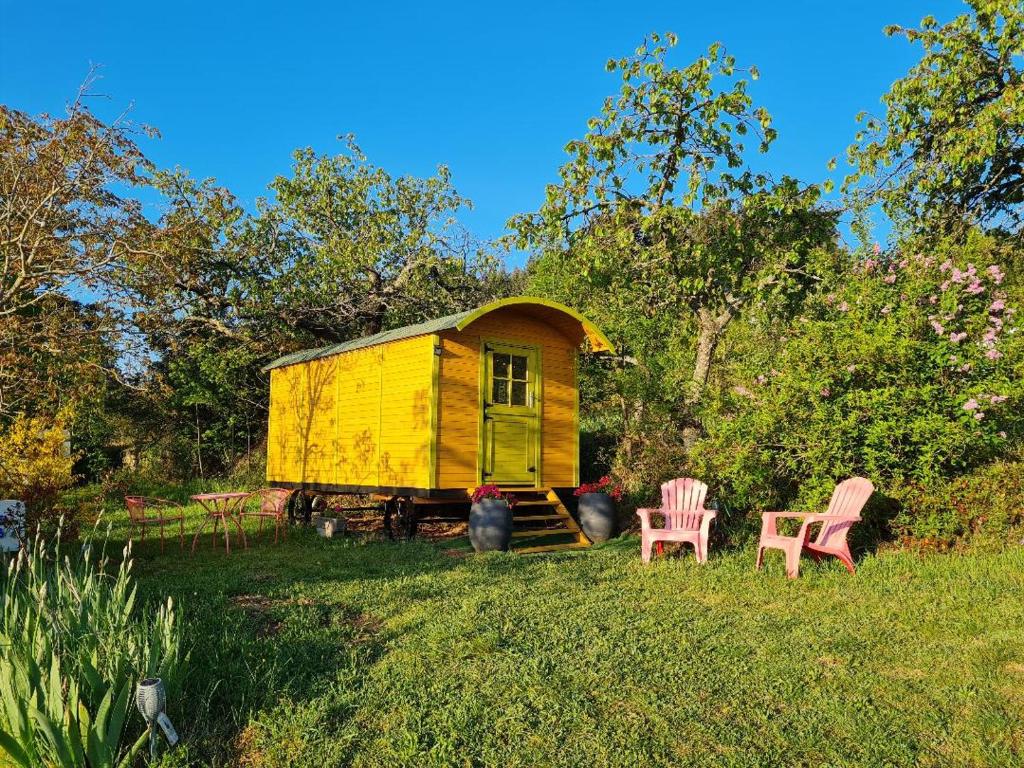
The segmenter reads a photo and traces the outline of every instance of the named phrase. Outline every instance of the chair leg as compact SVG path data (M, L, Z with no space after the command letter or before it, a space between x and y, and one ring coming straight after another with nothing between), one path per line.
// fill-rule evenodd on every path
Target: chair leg
M196 549L198 543L202 535L204 528L208 521L208 517L207 519L202 520L198 529L194 536L191 547L191 555L194 556Z
M855 574L855 567L851 556L849 552L843 552L836 555L837 557L851 574Z
M785 550L786 560L786 566L787 578L794 579L798 577L799 573L800 547L789 547Z
M643 563L649 563L651 560L651 555L652 543L645 535L642 539L641 554Z
M215 516L213 519L213 529L211 537L212 543L213 548L216 549L217 543L217 531L219 523L220 518Z
M759 545L757 552L755 567L755 570L761 570L763 565L764 553L765 547Z

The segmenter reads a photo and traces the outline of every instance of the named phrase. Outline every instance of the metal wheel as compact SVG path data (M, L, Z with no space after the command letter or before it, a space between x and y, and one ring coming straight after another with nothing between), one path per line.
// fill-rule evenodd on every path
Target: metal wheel
M294 524L302 523L309 524L311 520L315 495L309 492L303 491L295 491L289 498L287 505L287 510L289 523Z
M389 537L393 540L410 540L416 535L417 525L415 508L411 499L407 497L395 497L386 501L384 507L384 523Z

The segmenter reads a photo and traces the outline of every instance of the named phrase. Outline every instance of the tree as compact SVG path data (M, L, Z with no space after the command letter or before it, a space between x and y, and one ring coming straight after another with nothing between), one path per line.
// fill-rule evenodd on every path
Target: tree
M135 128L122 117L108 126L94 116L84 104L88 83L63 117L34 116L0 105L0 377L0 417L10 419L15 413L38 410L53 412L78 397L87 397L110 373L116 374L116 320L101 300L85 302L72 298L90 291L101 294L112 273L124 262L145 222L139 203L114 190L145 183L146 163L134 140Z
M279 177L272 182L273 200L262 202L248 234L251 244L270 257L268 276L260 298L276 307L294 328L328 341L339 341L467 308L481 301L480 279L497 270L497 260L479 247L458 223L457 214L472 204L454 189L448 169L441 165L435 177L394 177L369 162L349 136L344 153L322 157L309 148L296 151L292 177Z
M834 241L836 215L818 208L819 190L786 177L776 182L745 167L745 137L754 135L763 153L776 137L767 111L752 104L744 74L756 79L756 69L741 70L719 44L712 45L706 54L681 70L667 65L666 54L677 41L671 33L663 38L653 34L631 57L608 61L608 70L621 73L621 93L606 100L601 115L590 120L587 136L566 145L570 160L561 168L559 183L550 185L541 210L509 221L520 245L537 249L547 257L569 260L596 289L622 287L634 297L630 311L670 313L680 325L694 328L696 337L691 370L683 395L690 444L695 436L696 413L708 381L717 346L727 326L753 303L765 306L788 301L815 280L810 262Z
M887 114L881 119L862 113L858 119L865 125L847 154L853 170L843 188L882 202L885 212L912 232L965 232L972 224L1000 226L1020 237L1024 196L1024 70L1021 63L1024 52L1024 9L1019 0L969 0L972 11L942 26L931 16L924 18L918 28L888 27L885 34L901 36L924 47L922 59L882 97Z

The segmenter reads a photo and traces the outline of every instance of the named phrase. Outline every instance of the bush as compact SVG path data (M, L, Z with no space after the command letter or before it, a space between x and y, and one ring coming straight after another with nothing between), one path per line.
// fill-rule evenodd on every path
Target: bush
M914 506L931 493L944 496L952 479L975 472L1014 452L1022 438L1019 410L1024 399L1024 384L1019 371L1022 343L1004 273L985 238L977 238L962 249L949 247L929 254L879 254L863 260L811 297L798 317L776 333L753 334L747 347L736 350L728 386L707 401L706 435L695 450L690 470L720 486L729 504L747 510L787 507L821 509L838 480L853 475L865 475L876 484L881 502L886 496L902 502L898 534L945 538L956 528L948 520L929 522L930 510ZM881 504L874 522L881 533L893 506Z
M1022 539L1024 523L1024 462L1001 461L981 468L967 475L933 486L910 485L900 492L901 510L891 524L901 540L942 549L950 547L959 541L969 540L982 547L999 547Z
M96 560L92 543L87 541L76 558L62 557L59 542L48 547L39 539L32 550L22 549L0 578L0 645L5 649L0 661L0 748L16 765L31 768L56 765L97 767L129 764L145 743L144 732L130 746L124 743L126 723L132 715L134 683L145 676L161 676L173 687L179 663L180 631L170 599L149 619L140 619L135 612L136 587L130 575L131 563L127 551L115 574L108 573L110 562L102 552Z
M60 492L72 484L75 459L66 448L69 413L63 412L54 417L19 415L0 434L0 498L21 499L27 506L27 530L33 531L42 523L47 536L55 531L55 524L60 515L57 504Z

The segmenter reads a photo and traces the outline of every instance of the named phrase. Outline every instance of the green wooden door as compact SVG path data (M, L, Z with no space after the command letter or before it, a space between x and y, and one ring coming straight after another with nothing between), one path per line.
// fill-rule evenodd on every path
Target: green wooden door
M482 418L482 482L503 485L536 485L539 472L540 431L539 408L539 352L538 348L493 344L486 344L485 349L485 367Z

